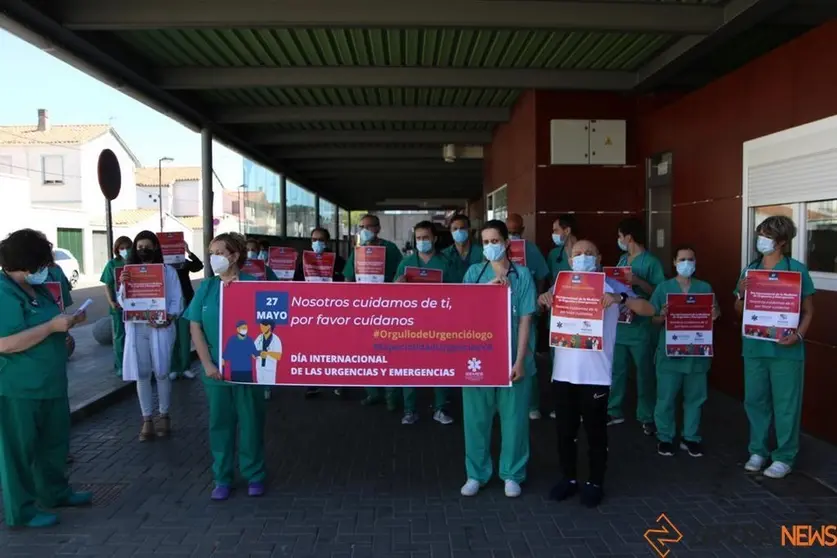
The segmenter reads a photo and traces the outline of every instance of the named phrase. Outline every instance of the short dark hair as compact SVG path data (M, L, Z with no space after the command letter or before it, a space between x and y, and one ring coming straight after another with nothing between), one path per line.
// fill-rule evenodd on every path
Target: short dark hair
M231 232L227 233L223 233L216 236L211 243L220 242L224 244L228 252L233 253L237 253L239 256L236 262L239 269L243 266L247 259L246 248L247 241L244 236L238 233Z
M437 236L435 226L431 221L427 220L423 220L414 225L413 230L415 236L416 231L420 229L429 230L434 237Z
M131 239L126 236L119 236L115 241L113 247L113 256L119 256L119 247L126 244L130 246L133 244Z
M500 220L493 219L486 222L481 228L481 232L487 230L492 229L497 231L501 236L504 240L508 240L509 236L508 228L504 222Z
M369 214L364 214L358 222L358 224L365 219L372 219L374 222L374 226L380 227L380 220L378 216L377 215Z
M677 260L676 259L679 252L684 250L691 251L696 255L696 251L693 246L694 245L683 243L685 244L679 244L674 247L673 254L673 259Z
M560 214L556 220L563 229L570 229L573 236L579 239L579 230L577 225L577 221L574 215L570 214Z
M630 217L622 220L618 226L618 231L624 236L630 235L635 243L642 245L646 245L646 237L644 224L641 220L635 217Z
M260 248L266 251L270 249L270 244L268 240L264 239L258 241Z
M27 228L10 233L0 244L0 265L6 271L25 271L31 273L35 273L45 267L51 266L54 262L53 245L42 232Z
M152 231L144 230L137 234L132 244L131 251L127 263L132 264L149 263L160 264L164 263L162 252L158 237ZM137 246L138 242L142 240L147 240L151 241L154 247L153 250L153 257L151 262L140 262Z
M463 214L456 214L450 219L450 223L451 225L455 222L460 221L464 221L466 225L466 226L469 230L471 227L471 223L470 219L467 215Z
M269 326L272 330L275 326L275 321L270 319L263 319L259 321L260 326L261 325L265 325Z
M259 248L261 248L260 241L254 238L247 238L245 242L245 247L247 247L252 244L256 245Z
M315 232L319 232L325 235L326 239L326 240L330 240L331 236L329 232L326 228L322 227L317 227L313 229L312 228L311 234L312 238Z

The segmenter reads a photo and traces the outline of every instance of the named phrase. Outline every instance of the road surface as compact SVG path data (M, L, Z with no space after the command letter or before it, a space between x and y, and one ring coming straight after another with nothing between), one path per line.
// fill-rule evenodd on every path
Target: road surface
M108 305L103 285L72 289L72 294L74 305L68 309L71 311L81 305L88 297L94 301L87 311L87 323L92 324L96 322L100 318L108 316ZM201 279L197 279L192 281L192 283L196 291Z

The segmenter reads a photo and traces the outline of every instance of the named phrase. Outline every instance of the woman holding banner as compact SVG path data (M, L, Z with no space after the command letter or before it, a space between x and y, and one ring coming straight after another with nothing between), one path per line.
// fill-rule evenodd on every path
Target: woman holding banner
M142 414L142 425L139 437L140 442L152 439L155 435L155 426L153 422L153 392L151 382L153 371L157 386L159 417L156 427L156 436L165 437L169 435L171 427L169 412L171 400L171 381L170 377L171 359L176 336L174 322L183 310L183 296L177 272L172 266L164 264L162 251L157 236L149 231L142 231L135 237L126 266L159 265L163 270L163 297L165 301L165 314L161 322L150 317L143 321L125 320L125 349L123 365L123 380L136 382L138 398ZM124 308L126 297L126 285L131 283L133 271L128 267L123 267L120 276L120 286L116 293L119 306Z
M122 310L117 301L116 290L118 269L124 266L130 254L133 240L126 236L121 236L113 244L113 259L109 260L102 272L100 280L105 286L105 293L110 309L115 367L117 375L121 377L124 356L125 333Z
M534 340L530 335L532 317L535 313L536 291L531 272L526 268L513 264L508 257L509 233L505 224L498 220L490 220L483 227L481 233L485 263L472 265L465 275L462 283L504 285L511 289L512 318L510 326L512 343L512 369L510 373L511 386L502 388L488 387L462 387L467 481L461 488L461 495L474 496L491 478L493 473L492 458L490 454L491 437L494 415L499 413L502 437L498 476L505 482L505 496L516 497L521 493L520 485L525 479L529 453L529 421L528 414L530 382L523 379L535 373Z
M699 431L702 406L707 399L708 387L708 374L712 360L711 356L693 353L688 356L671 356L667 344L667 328L662 326L656 352L657 398L654 415L658 441L657 452L663 456L673 456L675 451L673 444L676 432L676 404L681 391L683 398L683 425L680 448L693 457L701 457L703 453ZM653 322L658 325L665 325L667 321L669 295L712 295L713 291L709 284L693 277L696 267L695 250L690 246L684 245L676 248L674 261L677 277L665 281L657 286L650 300L656 312ZM712 304L711 316L713 322L721 315L716 300L707 301ZM701 311L699 306L695 311Z
M41 232L25 229L13 233L0 243L0 310L0 447L0 484L2 488L6 525L36 528L58 524L58 515L40 509L36 502L45 508L90 505L93 496L88 492L72 492L66 477L66 464L69 448L70 426L65 341L67 331L85 319L85 314L73 315L63 314L49 290L44 286L53 257L51 244Z
M221 287L236 281L253 281L253 277L239 272L246 260L246 242L242 236L234 233L225 233L216 237L210 245L210 264L215 276L204 280L183 316L191 322L191 334L204 371L203 381L209 404L209 442L212 455L215 486L211 494L212 500L221 501L229 499L234 473L234 460L236 440L236 424L238 425L239 467L242 475L248 482L248 495L255 497L262 496L265 490L264 429L266 406L262 389L256 385L223 382L219 326L221 307ZM254 351L255 346L248 336L247 323L239 323L236 328L242 346Z
M743 270L734 293L737 297L735 305L739 314L744 314L746 294L753 279L748 276L748 271L769 270L785 273L788 282L796 282L800 309L797 327L788 329L771 338L761 339L745 336L741 342L744 361L744 404L750 425L749 459L743 467L752 473L762 470L769 456L773 463L762 472L766 477L780 479L790 473L798 453L805 363L804 338L811 324L814 310L812 298L815 288L806 265L784 254L790 252L790 243L796 235L796 226L790 218L782 216L770 216L756 228L758 258ZM771 422L775 428L777 447L771 454L767 447ZM775 293L762 292L766 298Z

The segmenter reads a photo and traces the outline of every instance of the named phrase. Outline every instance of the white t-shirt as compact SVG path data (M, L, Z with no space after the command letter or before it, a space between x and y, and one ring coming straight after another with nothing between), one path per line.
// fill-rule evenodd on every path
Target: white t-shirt
M579 385L591 385L610 386L612 382L612 374L613 356L620 305L614 303L604 311L603 328L603 346L601 351L583 350L555 349L553 353L553 361L552 380L566 382ZM605 279L605 293L627 294L631 299L636 296L630 288L610 278Z

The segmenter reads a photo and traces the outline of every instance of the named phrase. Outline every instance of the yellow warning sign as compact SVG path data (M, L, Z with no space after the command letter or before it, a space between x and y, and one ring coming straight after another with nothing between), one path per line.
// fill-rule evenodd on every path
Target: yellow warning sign
M612 146L613 144L613 143L610 137L608 136L605 141L605 146Z

